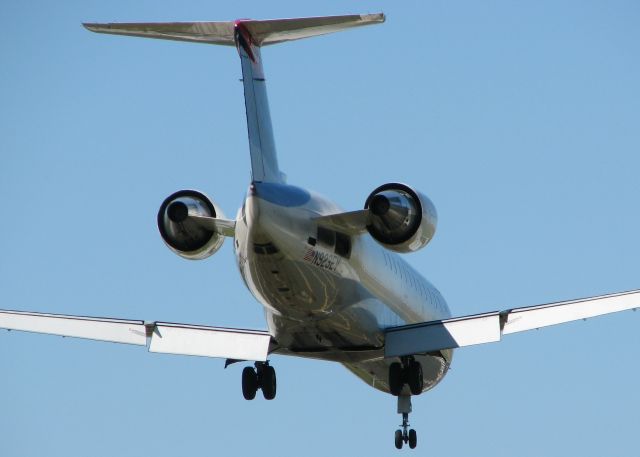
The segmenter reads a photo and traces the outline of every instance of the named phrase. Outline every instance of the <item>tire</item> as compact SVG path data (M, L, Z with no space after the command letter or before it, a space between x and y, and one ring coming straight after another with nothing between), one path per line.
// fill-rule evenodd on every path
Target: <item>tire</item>
M408 370L408 374L407 379L410 390L412 395L418 395L422 393L424 385L423 372L422 367L420 363L416 361L412 361L409 365Z
M404 385L402 364L395 362L389 366L389 373L388 382L390 393L395 396L399 396L401 392Z
M242 389L243 395L246 400L252 400L255 398L258 386L258 382L257 375L255 371L252 367L244 367L242 374Z
M398 429L395 433L395 445L396 449L402 449L404 441L402 431Z
M413 449L417 446L417 434L415 430L414 429L410 429L408 437L409 439L409 446L412 450Z
M275 369L273 367L266 365L262 372L261 382L261 386L263 395L266 400L271 400L275 398L276 394L277 386Z

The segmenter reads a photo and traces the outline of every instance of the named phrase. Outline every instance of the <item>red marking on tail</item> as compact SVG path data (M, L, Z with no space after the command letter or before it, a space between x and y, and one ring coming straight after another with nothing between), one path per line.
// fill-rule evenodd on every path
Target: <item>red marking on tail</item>
M252 61L252 62L256 63L256 59L252 47L254 44L251 35L244 24L243 25L243 20L236 20L234 23L235 33L235 37L236 46L241 47L247 54Z

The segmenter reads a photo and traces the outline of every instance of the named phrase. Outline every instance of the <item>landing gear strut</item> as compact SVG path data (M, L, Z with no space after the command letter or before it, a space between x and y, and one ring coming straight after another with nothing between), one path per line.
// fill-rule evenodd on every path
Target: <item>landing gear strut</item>
M255 369L252 367L244 367L242 374L242 389L243 395L246 400L251 400L255 398L258 389L262 390L263 395L266 400L270 400L275 399L277 387L275 369L266 362L255 362Z
M408 443L410 448L413 449L417 446L417 432L413 429L409 429L409 414L412 410L411 401L411 395L400 395L398 398L398 413L402 415L402 422L401 426L402 428L395 431L395 447L401 450L404 444Z

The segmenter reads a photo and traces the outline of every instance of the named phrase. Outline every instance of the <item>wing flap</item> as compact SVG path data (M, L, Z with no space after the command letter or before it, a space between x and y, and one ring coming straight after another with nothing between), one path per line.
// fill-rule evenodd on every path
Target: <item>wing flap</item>
M271 335L267 331L236 329L156 322L147 323L139 320L126 320L0 310L0 328L12 330L41 333L54 335L145 346L152 352L246 360L266 361L271 341Z
M415 324L387 329L386 335L385 357L393 357L425 353L446 349L451 349L480 344L500 341L502 335L520 332L568 322L580 320L626 310L636 310L640 305L640 290L632 291L530 307L517 308L504 311Z
M399 327L388 331L385 338L385 357L391 357L430 352L498 341L500 340L500 316L498 312L475 316L471 316L443 321L436 321L410 326Z
M519 308L503 312L505 317L502 334L508 334L515 333L563 323L636 308L640 306L640 291L635 291L626 292L606 295L590 298L574 300L533 307Z
M89 339L112 342L146 346L146 335L145 326L143 321L96 318L27 312L13 311L0 311L0 327L9 330L15 330Z
M164 353L245 360L266 361L271 337L268 332L258 331L186 325L163 323L156 323L151 338L149 348L150 352Z

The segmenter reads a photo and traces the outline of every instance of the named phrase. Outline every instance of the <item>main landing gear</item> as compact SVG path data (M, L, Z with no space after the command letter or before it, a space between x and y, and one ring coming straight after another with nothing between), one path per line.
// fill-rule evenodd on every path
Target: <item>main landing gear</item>
M402 420L401 429L396 430L395 435L395 448L402 449L403 445L407 443L412 450L417 446L417 432L413 429L409 429L409 414L412 410L411 399L411 395L418 395L423 392L424 384L423 372L421 364L412 357L401 357L401 362L395 362L390 365L389 370L389 388L391 393L398 397L398 403L397 410L398 414L402 414ZM406 384L410 393L402 393Z
M246 400L251 400L255 398L258 389L262 390L263 395L266 400L271 400L275 398L276 394L276 376L275 369L266 362L255 362L255 369L252 367L244 367L242 374L242 389L243 395Z
M408 385L411 394L418 395L422 392L424 385L422 365L411 356L401 358L401 362L395 362L390 365L389 370L389 388L392 395L399 396L401 393L405 384Z

